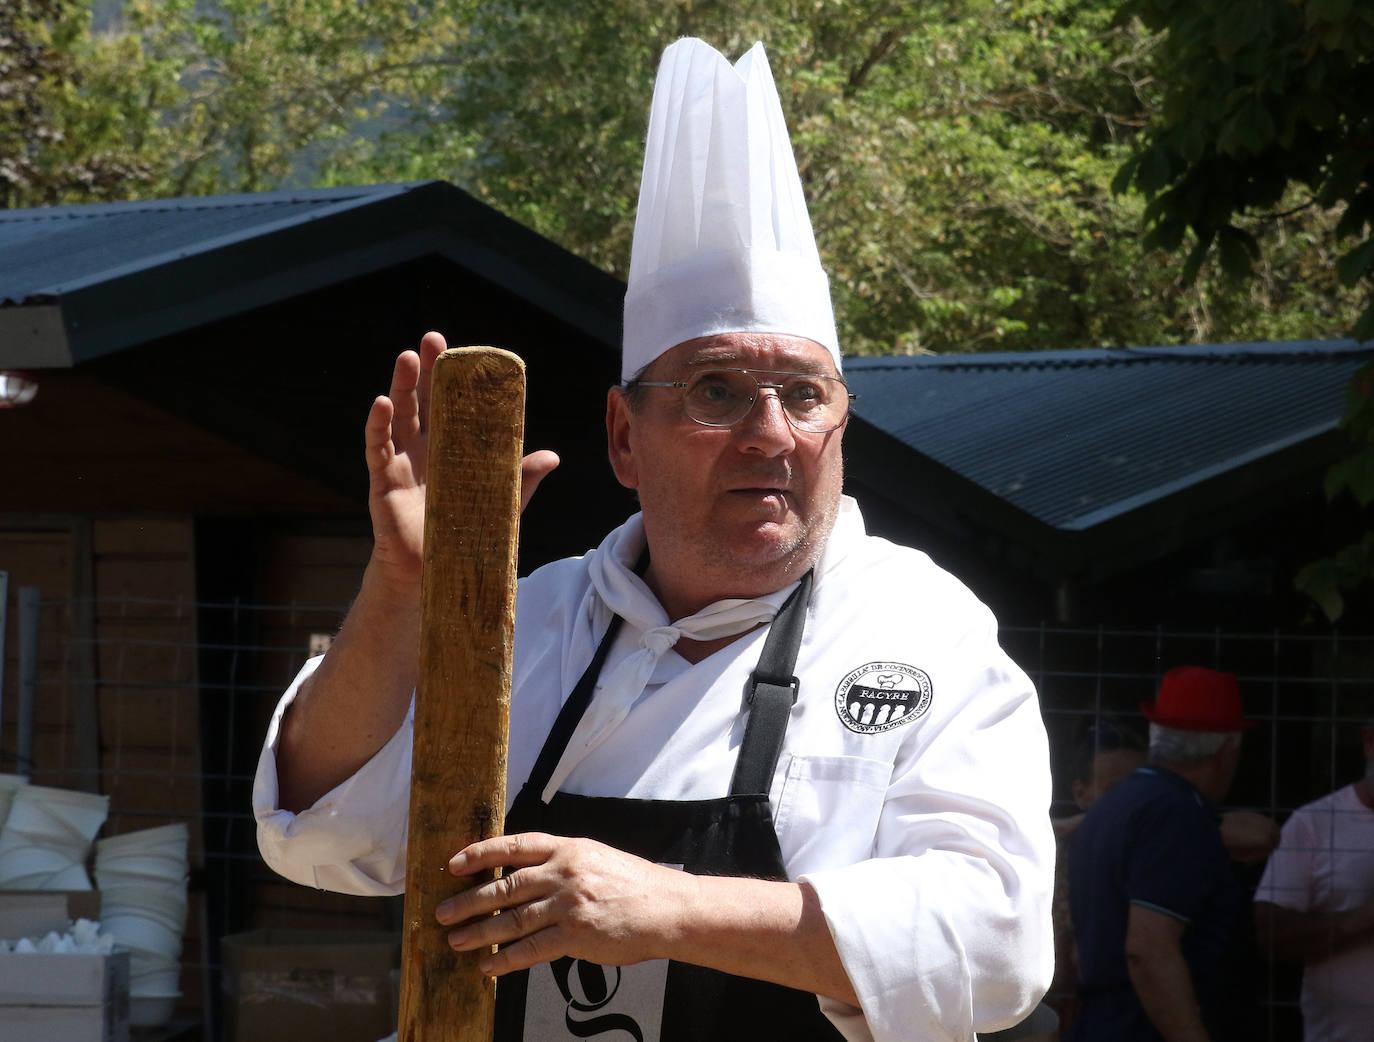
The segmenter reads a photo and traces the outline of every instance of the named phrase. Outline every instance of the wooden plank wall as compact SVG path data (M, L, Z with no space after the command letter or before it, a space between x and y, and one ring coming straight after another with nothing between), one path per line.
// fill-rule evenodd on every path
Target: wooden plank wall
M18 587L37 584L43 592L34 783L90 789L92 774L112 802L102 837L179 821L189 824L191 871L205 868L205 829L225 827L226 822L203 818L199 704L202 697L234 698L236 712L252 720L247 732L259 743L276 700L322 637L333 635L356 591L370 548L370 538L313 534L265 535L257 553L256 604L241 607L254 616L251 645L242 647L241 685L233 692L200 689L224 679L199 677L198 609L195 572L195 528L191 517L144 519L95 517L43 530L0 530L0 569L11 572L3 713L0 722L0 771L12 771L18 662ZM382 901L327 893L287 882L260 865L250 876L252 921L244 927L335 929L400 929L401 900ZM199 1019L205 1006L205 966L218 958L205 917L205 895L192 887L177 1018ZM100 735L97 770L82 772L74 707L84 687L94 691ZM234 757L248 771L258 755L255 743ZM94 596L72 599L83 568ZM87 635L82 637L77 612L87 613ZM205 885L220 877L212 865Z
M101 754L101 789L111 797L110 814L103 835L114 835L179 822L189 825L189 861L193 873L205 866L201 795L193 526L189 518L164 520L96 520L92 533ZM193 886L183 944L180 1015L198 1017L203 1004L202 944L204 894Z
M35 714L34 783L57 787L94 789L110 796L110 812L99 838L176 822L188 824L190 869L203 867L193 531L190 518L132 520L75 518L64 530L0 531L0 569L11 571L1 744L8 755L14 748L18 653L17 597L20 585L39 585L43 596ZM179 1016L198 1017L203 1004L201 963L202 895L193 889L184 944ZM83 722L79 704L93 693L98 732L98 763L82 763L91 727ZM0 761L0 769L15 770L11 754Z
M39 618L39 656L37 677L40 688L34 709L34 759L48 771L43 783L65 788L78 780L65 770L72 761L64 669L70 608L69 599L72 586L72 538L69 528L50 530L0 531L0 570L9 572L9 585L3 687L3 721L0 725L0 772L24 773L16 760L20 651L19 588L37 586L44 601Z

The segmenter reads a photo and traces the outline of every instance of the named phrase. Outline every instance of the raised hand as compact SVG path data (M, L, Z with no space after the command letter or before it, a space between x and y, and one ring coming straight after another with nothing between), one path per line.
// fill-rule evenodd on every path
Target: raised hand
M374 532L373 564L377 579L385 584L393 596L418 596L422 563L425 487L427 468L429 396L434 363L447 346L443 335L431 331L422 338L419 351L405 351L396 359L389 394L375 398L365 425L365 456L369 473L369 506ZM522 461L521 511L526 507L540 481L558 465L558 457L547 449L528 454Z
M447 346L442 335L431 331L422 338L419 352L405 351L396 359L389 394L375 398L365 423L365 456L369 473L369 505L374 535L373 563L378 567L378 578L385 579L395 592L418 590L422 562L424 502L428 443L427 421L429 392L434 362Z

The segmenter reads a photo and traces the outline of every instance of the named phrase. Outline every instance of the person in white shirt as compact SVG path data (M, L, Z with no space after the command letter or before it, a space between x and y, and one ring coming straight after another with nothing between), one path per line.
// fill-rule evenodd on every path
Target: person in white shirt
M1049 913L1054 858L1047 742L1032 684L998 646L992 613L923 554L866 535L856 504L842 495L841 437L850 409L829 300L771 75L759 44L733 67L701 40L680 40L665 52L654 95L627 297L622 384L608 392L606 419L611 466L642 508L587 556L552 563L520 581L517 600L505 836L456 850L448 871L465 875L505 865L506 875L443 902L437 913L457 951L502 945L481 967L498 978L498 1039L574 1038L959 1040L1018 1023L1043 995L1054 967ZM355 893L394 894L402 888L418 627L427 389L443 339L433 332L397 361L390 394L375 401L365 428L375 546L358 596L328 654L307 664L280 703L265 744L253 796L262 855L279 872L302 883ZM537 451L525 458L522 508L557 458Z
M1296 810L1283 826L1279 847L1270 857L1255 895L1255 917L1261 949L1276 958L1304 962L1301 1002L1305 1042L1367 1042L1374 1037L1374 727L1361 728L1366 774L1356 781Z

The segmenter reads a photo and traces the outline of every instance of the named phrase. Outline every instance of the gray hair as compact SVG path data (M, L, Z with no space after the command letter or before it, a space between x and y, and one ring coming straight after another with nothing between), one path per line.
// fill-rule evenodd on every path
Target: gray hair
M1178 729L1151 723L1149 727L1148 758L1151 762L1183 764L1195 764L1208 759L1217 753L1229 739L1239 740L1241 732L1201 732Z

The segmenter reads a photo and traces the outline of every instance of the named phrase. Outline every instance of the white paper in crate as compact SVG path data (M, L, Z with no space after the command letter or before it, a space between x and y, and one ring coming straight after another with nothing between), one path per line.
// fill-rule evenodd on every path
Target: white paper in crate
M109 954L113 951L115 938L110 934L101 932L100 923L81 918L72 925L71 929L62 933L51 931L41 938L25 937L14 939L0 939L0 954Z

